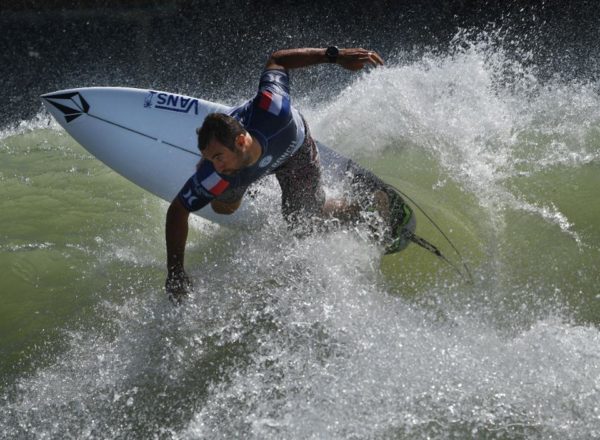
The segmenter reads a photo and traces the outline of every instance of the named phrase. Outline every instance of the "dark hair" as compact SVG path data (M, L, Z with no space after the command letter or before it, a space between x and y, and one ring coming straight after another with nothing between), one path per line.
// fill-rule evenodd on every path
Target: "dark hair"
M197 129L198 141L198 147L200 151L204 150L213 138L231 150L235 150L235 140L238 135L246 132L243 126L234 118L222 113L212 113L207 115L201 127Z

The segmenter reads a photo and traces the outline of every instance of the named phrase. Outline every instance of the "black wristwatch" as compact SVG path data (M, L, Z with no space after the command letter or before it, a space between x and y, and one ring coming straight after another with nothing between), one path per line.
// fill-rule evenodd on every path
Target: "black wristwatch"
M327 48L325 53L330 63L336 63L338 55L339 55L339 51L338 47L335 46L331 46Z

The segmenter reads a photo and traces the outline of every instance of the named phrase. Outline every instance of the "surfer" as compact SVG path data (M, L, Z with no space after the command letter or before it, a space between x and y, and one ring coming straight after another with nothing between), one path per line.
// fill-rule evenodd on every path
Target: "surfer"
M215 113L208 115L198 130L198 145L203 157L195 173L186 183L168 208L166 220L166 234L168 275L165 286L169 296L175 303L179 303L191 285L184 269L184 257L188 231L189 214L209 204L217 214L231 214L237 210L249 185L267 174L275 174L282 191L282 212L287 221L294 226L303 218L336 218L347 221L357 215L361 206L340 200L326 200L322 184L318 151L307 124L299 112L291 105L288 70L324 63L337 64L348 70L357 71L368 65L381 66L385 62L378 53L360 48L339 49L333 46L326 49L301 48L275 51L269 58L260 79L258 91L254 97L228 114ZM375 191L376 206L381 210L389 210L392 205L391 194L381 191Z

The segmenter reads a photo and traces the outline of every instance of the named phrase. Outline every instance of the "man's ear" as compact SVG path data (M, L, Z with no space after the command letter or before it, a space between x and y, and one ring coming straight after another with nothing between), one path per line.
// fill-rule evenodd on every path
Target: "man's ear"
M248 139L249 135L246 131L245 133L240 133L235 139L235 143L237 148L243 151L247 150L251 143L252 142L248 142Z

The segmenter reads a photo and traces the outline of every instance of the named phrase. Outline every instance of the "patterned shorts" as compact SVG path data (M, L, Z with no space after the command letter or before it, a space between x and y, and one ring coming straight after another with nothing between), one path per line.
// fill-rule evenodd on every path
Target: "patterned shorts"
M383 192L387 195L389 204L389 221L383 234L377 234L386 247L386 254L395 253L407 247L414 233L416 226L416 220L412 210L405 201L400 192L393 187L387 184L377 176L371 172L360 167L352 159L348 163L347 172L351 177L351 189L352 199L360 205L362 212L374 212L376 209L374 205L374 194L379 191Z

